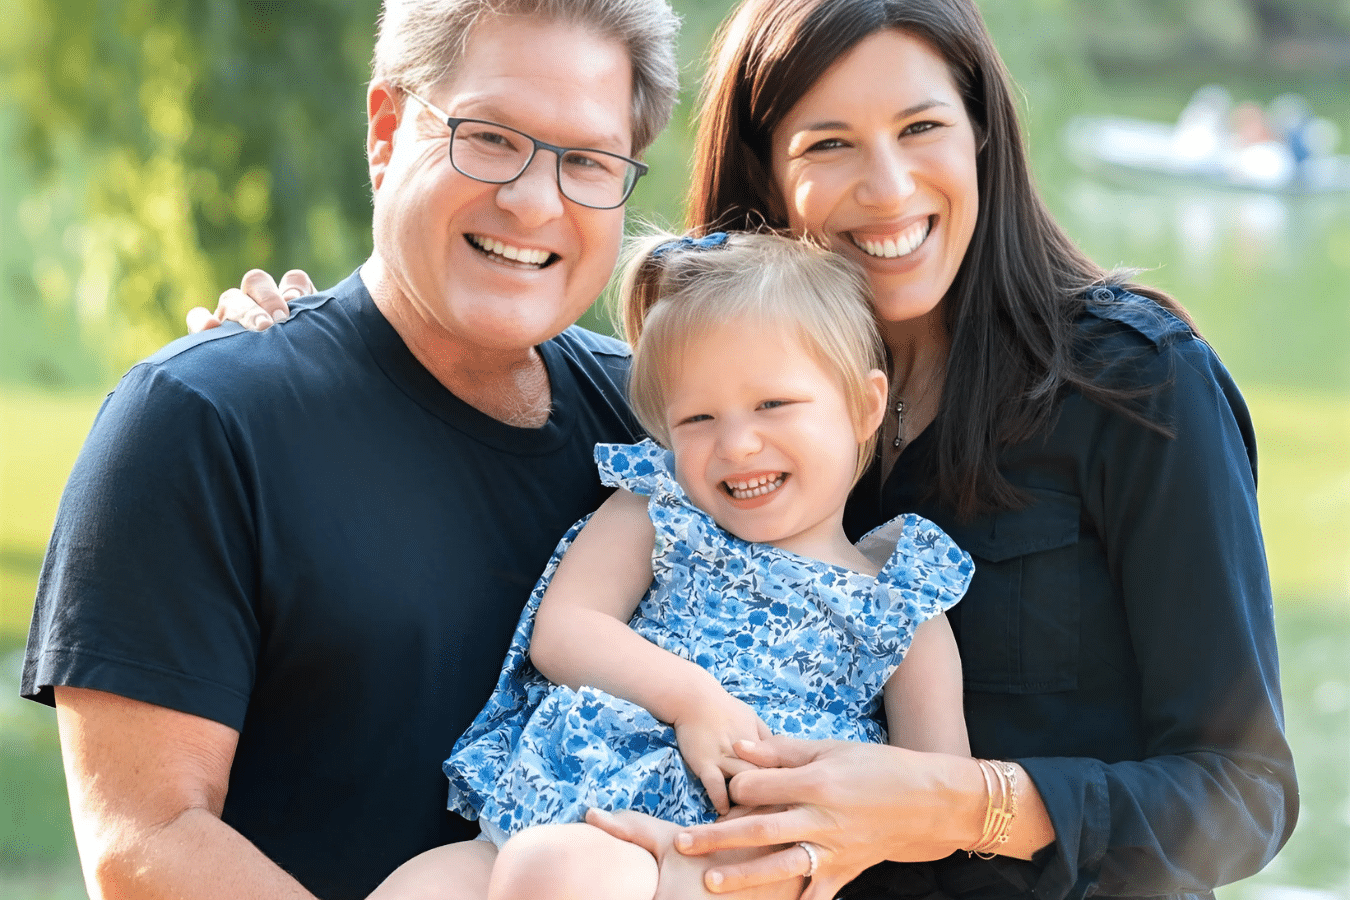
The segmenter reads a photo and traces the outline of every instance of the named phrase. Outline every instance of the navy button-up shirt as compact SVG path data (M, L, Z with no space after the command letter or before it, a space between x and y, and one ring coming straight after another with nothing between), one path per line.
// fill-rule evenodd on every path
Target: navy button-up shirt
M1265 865L1289 836L1298 810L1293 764L1284 736L1271 593L1257 511L1255 440L1246 405L1220 359L1185 324L1145 298L1100 289L1082 322L1080 350L1110 361L1099 377L1113 384L1149 388L1141 401L1148 416L1176 432L1171 438L1071 392L1044 435L1003 451L1000 471L1032 501L1025 508L961 523L945 505L922 502L932 473L930 430L909 445L883 486L874 468L854 492L845 522L853 536L902 512L915 511L939 523L976 560L977 572L965 598L949 614L964 666L966 715L973 755L1019 761L1033 779L1055 826L1056 840L1031 863L954 856L932 867L877 867L847 896L1033 896L1047 900L1103 896L1209 895L1213 887L1247 876Z

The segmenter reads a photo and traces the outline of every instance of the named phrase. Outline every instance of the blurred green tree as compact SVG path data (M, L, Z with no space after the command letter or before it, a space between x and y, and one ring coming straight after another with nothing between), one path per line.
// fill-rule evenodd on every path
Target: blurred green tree
M192 305L209 305L248 268L304 267L323 285L343 276L369 252L369 186L363 158L364 100L378 0L9 0L0 48L0 144L10 149L0 180L0 313L0 378L50 384L107 383L100 357L120 368L183 331L182 315ZM1049 165L1054 131L1040 124L1041 112L1071 104L1095 89L1093 58L1209 47L1215 53L1252 53L1274 41L1314 38L1335 50L1350 45L1350 0L1004 0L980 0L992 31L1031 103L1024 104L1035 157ZM685 19L682 47L685 89L673 125L647 155L654 168L633 199L634 215L678 224L691 151L690 121L708 40L732 0L672 0Z
M369 191L361 150L364 128L363 97L377 0L309 0L298 2L204 0L12 0L2 90L14 100L8 130L21 152L22 196L13 206L13 226L29 253L7 257L6 292L14 304L41 302L73 309L80 326L123 364L182 331L182 313L193 304L213 305L217 293L250 266L303 265L323 281L337 278L368 249Z

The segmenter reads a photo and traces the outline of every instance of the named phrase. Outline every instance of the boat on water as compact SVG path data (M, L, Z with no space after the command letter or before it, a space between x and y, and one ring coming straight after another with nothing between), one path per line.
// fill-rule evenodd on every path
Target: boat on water
M1214 188L1289 194L1350 193L1350 157L1333 153L1340 134L1333 122L1313 115L1304 100L1296 95L1279 96L1264 109L1251 102L1235 104L1226 89L1212 84L1197 91L1175 123L1106 116L1076 117L1066 126L1064 138L1069 155L1085 169L1110 175L1173 179Z

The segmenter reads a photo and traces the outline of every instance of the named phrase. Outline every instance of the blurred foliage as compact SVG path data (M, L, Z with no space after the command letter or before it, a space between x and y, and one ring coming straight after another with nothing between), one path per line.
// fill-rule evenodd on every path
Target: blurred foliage
M225 0L9 0L0 89L11 101L3 127L15 170L4 180L6 250L3 316L55 320L124 364L182 331L182 314L192 304L209 304L249 266L303 265L330 281L362 259L369 247L369 206L362 152L364 93L376 0L309 0L305 2L240 2ZM82 366L48 355L33 360L31 353L8 354L4 377L58 384L82 379Z
M363 156L364 98L378 0L8 0L6 27L0 35L0 140L7 162L0 179L0 321L0 380L56 387L106 383L105 359L118 369L183 331L182 315L192 305L209 305L248 268L304 267L321 284L333 283L360 262L369 251L369 190ZM1025 92L1029 132L1049 142L1054 132L1038 127L1039 112L1095 90L1094 59L1178 51L1251 56L1271 47L1299 47L1333 61L1350 33L1349 0L981 0L991 29ZM648 155L654 170L634 198L634 215L676 224L689 167L689 123L706 45L730 0L674 0L686 23L682 44L685 89L675 122Z

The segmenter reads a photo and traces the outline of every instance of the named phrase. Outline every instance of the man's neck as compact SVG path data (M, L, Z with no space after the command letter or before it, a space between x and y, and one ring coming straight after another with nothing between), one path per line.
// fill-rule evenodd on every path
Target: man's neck
M551 408L551 391L547 369L539 352L535 347L502 349L466 345L420 315L390 278L377 257L373 257L362 266L360 275L377 308L398 334L415 358L448 390L466 403L483 413L506 424L522 428L539 428L547 422Z

